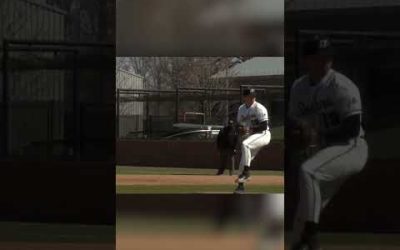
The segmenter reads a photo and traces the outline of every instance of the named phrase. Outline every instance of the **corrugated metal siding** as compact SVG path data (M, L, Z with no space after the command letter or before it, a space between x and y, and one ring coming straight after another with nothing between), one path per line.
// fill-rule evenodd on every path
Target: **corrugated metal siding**
M119 102L119 136L124 137L130 133L130 132L143 131L144 111L144 102L131 101L133 102ZM137 75L133 73L121 70L117 70L117 75L116 79L117 89L144 89L143 77Z
M0 3L0 42L1 48L3 39L34 40L65 40L65 20L66 12L56 8L46 5L44 1L22 0L2 0ZM61 71L46 72L46 74L41 74L44 73L39 71L33 72L20 72L16 74L9 80L13 82L10 86L10 93L13 100L25 100L29 99L40 100L59 100L62 96L64 77ZM29 58L33 56L30 52L22 53L12 54L12 58ZM2 77L0 80L0 93L2 96ZM40 56L45 56L43 52Z
M47 5L43 1L37 0L2 0L0 3L0 34L1 46L3 39L32 40L64 40L65 36L65 20L66 12ZM43 71L38 70L34 71L21 71L9 72L10 90L11 101L44 100L42 101L55 100L62 100L64 88L64 75L62 71L55 70L53 71ZM29 52L20 53L11 53L9 56L15 59L21 58L25 59L38 57L50 59L55 55L48 53L33 54ZM2 86L0 91L2 92Z
M35 141L41 141L63 139L64 133L64 91L66 79L65 71L61 70L18 70L10 68L8 74L10 106L9 118L10 120L10 148L12 154L20 154L26 145ZM0 46L2 47L3 39L26 40L65 40L66 12L50 6L46 4L44 0L2 0L0 3ZM39 59L51 60L56 56L52 53L39 52L10 52L9 57L15 60L21 60ZM0 78L0 91L2 97L2 78Z
M17 0L2 0L0 3L0 39L6 38L11 39L23 39L46 40L64 40L65 36L65 12L55 8L44 4L39 1Z
M117 88L120 89L143 89L144 87L143 82L143 78L132 73L120 70L118 70L116 79L117 83ZM125 103L120 103L120 115L143 115L143 102L127 102Z
M131 72L126 71L122 70L118 69L120 70L117 70L117 75L116 79L117 83L117 88L130 89L143 89L143 77L142 77Z
M16 71L9 73L10 91L10 100L14 102L19 101L60 101L64 100L64 85L65 72L62 70L37 70L33 71Z

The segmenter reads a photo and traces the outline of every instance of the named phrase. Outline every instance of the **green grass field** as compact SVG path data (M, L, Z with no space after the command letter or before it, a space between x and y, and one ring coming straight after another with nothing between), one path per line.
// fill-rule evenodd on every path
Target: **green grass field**
M216 175L216 169L205 169L183 168L176 168L154 167L143 167L121 166L116 166L116 175L133 175L137 174L160 175ZM281 171L257 170L251 172L253 176L262 175L279 176L283 176L285 172ZM230 174L228 170L224 173L227 175Z
M116 191L119 194L138 194L155 193L159 194L178 193L232 193L235 187L233 183L232 185L182 185L158 186L136 185L127 186L123 185L117 186ZM246 193L283 193L284 191L283 186L274 186L264 185L266 186L258 185L249 185L246 189Z
M284 126L281 126L277 127L272 127L271 130L271 140L274 141L283 141L284 139Z
M0 222L0 242L40 242L42 243L47 242L70 243L113 243L115 238L115 230L113 226L91 225L70 224L44 223L9 222Z

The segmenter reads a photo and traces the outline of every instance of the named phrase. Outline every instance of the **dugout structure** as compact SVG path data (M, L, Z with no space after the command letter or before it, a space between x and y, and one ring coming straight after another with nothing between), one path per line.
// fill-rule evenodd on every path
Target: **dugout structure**
M124 89L117 89L116 95L117 97L116 107L117 111L117 138L123 139L154 138L160 138L174 132L173 128L173 124L180 123L184 123L210 125L225 125L229 119L236 120L236 112L242 101L241 93L243 89L250 86L250 85L243 85L238 88L177 88L173 90ZM283 124L283 86L269 85L251 85L257 92L257 100L266 106L273 126L279 126ZM132 109L142 108L141 115L127 117L121 115L121 105L132 107ZM130 131L123 134L119 131ZM130 102L130 106L125 104Z

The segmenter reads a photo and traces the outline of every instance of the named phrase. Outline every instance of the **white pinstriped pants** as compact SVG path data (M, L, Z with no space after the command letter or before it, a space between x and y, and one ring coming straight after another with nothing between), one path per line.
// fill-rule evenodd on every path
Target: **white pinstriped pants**
M356 139L352 139L348 145L337 145L328 147L321 150L302 164L299 175L299 180L300 198L296 214L293 231L293 241L299 241L305 221L319 222L321 210L326 206L344 182L351 176L360 172L365 166L368 156L368 147L366 141L360 137Z
M241 172L242 173L244 166L248 166L250 167L251 162L255 157L262 147L263 147L269 144L271 139L271 135L270 131L266 130L268 131L263 131L262 133L258 133L251 135L242 141L241 146L241 160L239 166L239 176Z

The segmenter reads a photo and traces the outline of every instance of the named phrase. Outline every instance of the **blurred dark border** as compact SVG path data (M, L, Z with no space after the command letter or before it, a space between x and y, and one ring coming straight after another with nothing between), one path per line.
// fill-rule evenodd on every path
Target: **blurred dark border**
M118 0L117 5L117 31L116 35L117 47L117 56L231 56L235 55L246 56L283 56L283 18L284 2L280 0L205 0L171 0L167 1L159 0Z
M0 25L1 65L1 128L0 219L4 221L65 223L114 225L115 221L115 75L115 0L49 0L43 1L7 0L0 3L0 9L2 14Z

